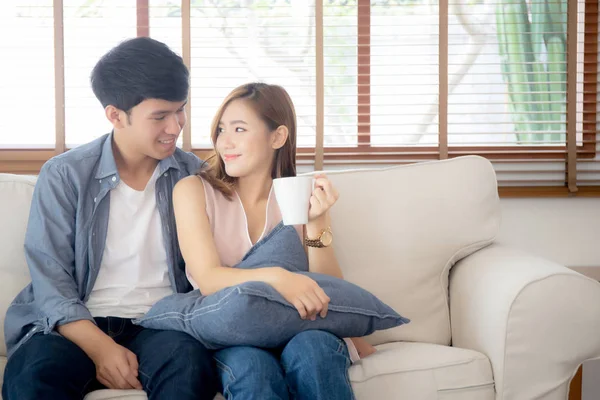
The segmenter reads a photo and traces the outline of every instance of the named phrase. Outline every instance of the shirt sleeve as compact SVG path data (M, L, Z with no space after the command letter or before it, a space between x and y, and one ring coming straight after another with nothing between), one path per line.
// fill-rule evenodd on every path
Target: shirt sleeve
M82 301L75 278L75 225L77 206L77 193L61 169L61 165L51 160L45 164L40 173L34 190L25 240L25 254L31 276L34 296L45 327L45 333L50 333L56 326L84 319L93 321L93 317Z

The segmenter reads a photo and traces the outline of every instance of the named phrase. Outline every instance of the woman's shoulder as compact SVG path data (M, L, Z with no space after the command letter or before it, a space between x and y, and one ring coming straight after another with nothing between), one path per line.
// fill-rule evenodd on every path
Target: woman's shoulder
M199 175L190 175L178 181L173 190L173 200L175 204L182 201L191 201L205 203L209 196L208 189L211 186L203 180Z
M205 183L202 178L197 175L191 175L181 179L175 184L174 189L174 196L179 194L183 195L187 195L191 194L195 192L204 192Z
M225 195L211 184L209 180L199 175L193 175L181 179L175 186L173 194L174 203L181 201L191 201L198 202L206 207L206 211L211 215L214 212L230 208L229 203L231 203Z

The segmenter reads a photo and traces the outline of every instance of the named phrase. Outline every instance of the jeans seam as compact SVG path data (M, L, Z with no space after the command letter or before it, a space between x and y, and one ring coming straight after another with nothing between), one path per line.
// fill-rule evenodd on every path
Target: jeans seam
M348 371L349 373L350 363L348 359L346 359L346 367L344 375L345 375L346 384L347 384L350 390L351 396L351 400L355 400L356 399L354 393L353 388L352 390L352 385L350 381Z
M88 388L88 386L97 378L94 378L96 377L92 378L86 382L80 394L83 398L86 393Z
M116 337L122 334L125 328L126 323L125 319L120 319L121 323L120 327L118 332L114 333Z
M190 321L205 314L215 312L221 310L221 305L226 302L234 292L241 293L240 287L232 287L217 303L207 306L202 306L193 310L193 311L184 313L175 311L168 311L152 316L145 316L136 320L136 322L142 322L154 320L155 321L160 321L166 319L175 319L183 321Z
M146 386L147 394L151 394L152 393L152 389L149 387L151 380L150 376L144 372L138 367L138 373L142 375L147 379L148 383L147 388Z
M344 356L346 365L345 372L344 374L346 383L350 389L350 392L352 396L351 400L355 400L356 399L353 391L351 382L350 381L348 371L349 373L349 369L351 366L351 361L349 357L345 354L344 353L343 349L347 347L346 343L341 339L336 337L336 340L337 338L339 344L337 352L342 355Z
M233 400L233 395L231 391L230 392L229 387L236 379L232 369L226 364L219 360L215 357L213 357L214 360L218 369L226 373L230 376L232 382L227 384L228 385L223 385L223 394L227 394L230 395L226 398L229 400Z
M111 329L111 322L110 318L108 318L106 319L107 323L107 333L109 337L113 338L114 336L114 334Z

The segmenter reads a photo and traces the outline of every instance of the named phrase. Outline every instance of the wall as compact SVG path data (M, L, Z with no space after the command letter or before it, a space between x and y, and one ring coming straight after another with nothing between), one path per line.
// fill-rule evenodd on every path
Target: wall
M600 272L600 198L572 198L566 199L532 198L530 199L501 199L502 215L502 225L500 234L497 241L503 243L518 247L569 267L586 267L591 274Z

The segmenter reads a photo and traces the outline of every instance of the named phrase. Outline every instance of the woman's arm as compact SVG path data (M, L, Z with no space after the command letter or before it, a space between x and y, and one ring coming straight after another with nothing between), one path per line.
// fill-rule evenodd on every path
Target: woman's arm
M329 180L323 175L317 175L315 183L315 189L310 199L309 222L306 226L306 235L308 239L316 239L325 230L330 228L331 222L329 213L329 209L333 206L339 197L338 193ZM307 247L307 251L309 263L309 271L330 275L343 279L343 275L332 246L320 248ZM359 358L363 358L375 352L377 350L362 338L349 338L351 342L346 341L351 355L355 351ZM355 357L351 357L353 361L356 361Z
M251 281L260 281L271 285L287 300L296 307L302 318L310 318L326 310L329 299L315 281L305 276L294 274L276 266L249 270L225 267L221 265L206 210L206 202L203 181L196 176L189 176L178 182L174 188L173 197L174 210L180 247L188 272L197 284L202 294L207 295L214 293L224 288Z
M325 175L317 175L315 178L315 187L312 195L310 199L309 220L305 230L305 234L308 239L316 239L322 232L330 227L330 221L329 210L335 203L340 195ZM320 248L307 247L307 252L309 263L309 271L330 275L343 279L342 272L340 268L332 246Z
M173 202L179 243L188 272L197 284L200 290L204 295L208 295L227 287L253 280L271 283L277 273L275 268L265 268L253 270L239 270L221 266L220 261L206 211L206 201L203 181L196 176L189 176L176 183L173 194Z
M320 248L311 247L307 246L307 252L309 263L309 271L330 275L343 279L343 275L332 246ZM325 212L324 214L316 219L309 222L306 226L306 230L305 234L308 239L316 239L322 232L330 227L330 217L328 212Z

